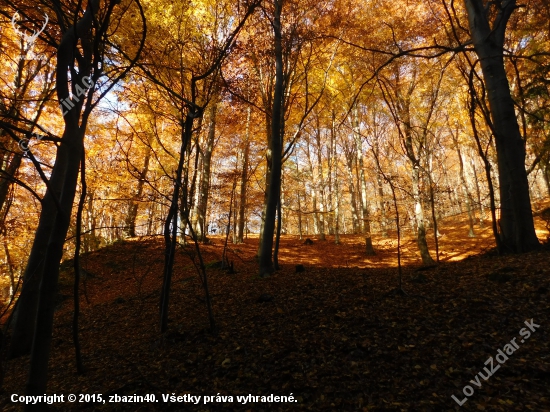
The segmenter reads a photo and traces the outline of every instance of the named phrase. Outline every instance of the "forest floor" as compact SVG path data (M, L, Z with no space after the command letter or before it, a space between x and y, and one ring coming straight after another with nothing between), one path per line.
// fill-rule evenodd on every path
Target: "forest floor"
M364 256L364 239L358 236L341 236L341 244L336 245L332 236L307 246L297 237L283 236L280 257L282 269L267 279L258 278L255 257L259 239L250 237L244 244L229 244L228 255L237 273L231 274L216 267L221 258L223 238L214 236L210 244L200 246L207 268L218 335L210 334L203 289L193 263L194 248L190 246L178 248L171 293L169 331L162 336L159 332L158 302L162 282L163 242L162 236L127 240L83 256L82 265L86 272L81 297L80 333L85 374L77 376L72 341L72 272L63 263L52 345L48 394L65 394L65 402L52 405L51 410L58 411L406 411L550 411L550 249L547 244L539 251L521 255L499 256L494 253L490 227L477 229L477 238L467 238L467 226L455 218L444 221L439 231L440 265L422 268L409 231L403 241L403 295L397 293L396 240L374 236L376 256ZM3 361L5 374L0 401L0 410L20 410L8 398L13 394L23 394L28 367L28 358ZM110 397L136 395L155 394L157 403L108 403ZM100 394L107 402L67 403L67 394ZM263 402L259 397L244 404L237 396L292 396L296 402ZM202 396L196 405L187 398L165 403L162 395ZM541 221L537 220L539 238L546 241L548 233ZM492 370L488 358L493 357L493 375L486 380L478 376ZM531 318L534 324L529 339L524 335ZM298 264L304 265L304 272L295 271ZM515 338L517 348L507 345ZM507 352L507 361L498 350Z

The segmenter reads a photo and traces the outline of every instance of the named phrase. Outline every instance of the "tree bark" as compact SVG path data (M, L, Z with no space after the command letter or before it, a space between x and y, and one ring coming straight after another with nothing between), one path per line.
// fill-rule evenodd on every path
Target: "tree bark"
M11 178L15 178L21 164L22 156L20 153L15 153L11 159L6 159L7 163L7 167L4 169L0 175L0 218L5 218L4 206L11 186L12 182Z
M364 168L362 144L362 139L359 130L358 108L356 104L354 111L354 117L353 121L354 135L356 150L357 161L359 170L359 179L361 194L361 209L362 233L365 237L365 243L366 247L365 251L367 256L375 255L375 253L372 242L370 223L370 219L366 183Z
M55 206L55 213L46 217L53 221L50 232L37 233L35 240L41 235L47 237L41 244L46 244L43 263L34 334L31 353L29 376L26 387L26 395L35 396L46 393L48 364L53 326L53 320L60 262L62 258L64 241L70 224L71 213L76 190L79 168L84 149L83 142L91 107L87 105L80 124L79 123L83 102L73 97L73 107L64 114L65 128L58 151L61 162L55 162L50 183L56 177L55 187L60 189ZM77 23L75 28L69 28L63 35L58 51L57 80L56 86L59 100L67 99L69 95L67 70L71 67L74 74L74 49L78 40L82 38L83 62L77 76L72 79L73 93L75 85L83 82L84 75L90 72L92 55L92 41L85 37L91 29L94 15L98 10L100 0L96 0L89 3L84 15ZM24 410L46 410L48 406L44 403L34 405L28 404ZM45 207L40 218L47 211ZM104 22L108 25L108 17Z
M326 240L325 225L325 213L324 215L325 207L324 208L325 202L324 181L322 159L321 132L318 123L315 138L316 136L317 154L317 188L316 192L319 193L317 197L319 201L319 212L318 217L319 239L323 241Z
M472 203L471 199L471 195L468 188L467 181L465 175L463 158L458 139L458 129L456 132L456 136L451 132L457 155L459 163L459 173L463 194L466 200L467 209L469 224L469 230L468 237L475 237L474 228L474 219Z
M492 23L489 20L490 7L484 7L483 0L465 0L471 34L475 50L479 58L486 87L495 139L499 177L499 186L501 206L500 235L504 249L518 253L530 251L539 247L539 242L535 232L529 193L529 187L525 165L525 144L520 132L504 64L503 49L507 22L517 6L515 0L505 0L497 1L498 10L492 14Z
M211 159L214 146L216 127L217 104L215 103L210 106L209 119L210 117L210 123L206 143L206 144L202 151L202 170L200 182L200 189L199 200L197 210L197 226L195 230L199 240L203 242L207 241L207 235L206 218L208 201L210 184L211 164Z
M379 205L381 213L381 222L380 222L382 230L382 237L388 237L388 231L387 227L388 225L384 198L385 198L384 194L383 183L383 176L381 171L377 169L377 181L379 201ZM379 140L378 136L375 138L373 150L376 157L378 160L380 157Z
M346 155L347 174L350 197L350 203L352 218L352 233L357 234L359 230L358 216L357 207L357 197L355 188L355 184L353 176L353 155L351 151L349 153L346 149L345 155Z
M434 260L430 255L426 239L426 232L423 207L422 203L420 187L420 162L415 153L413 145L412 133L412 128L410 116L410 97L413 89L411 88L403 98L400 95L398 107L400 112L399 114L404 128L404 144L407 156L411 164L412 170L411 175L414 206L414 215L416 224L417 244L423 264L428 265L434 264Z
M70 211L74 194L78 172L83 135L78 124L82 102L77 101L64 116L65 130L62 137L63 141L57 150L56 158L47 190L42 203L42 209L30 254L23 277L23 285L14 316L14 322L9 357L14 358L30 352L35 334L35 325L40 328L41 338L47 339L40 356L49 354L49 340L46 336L51 327L45 324L37 325L37 309L40 304L44 311L39 314L41 322L50 323L50 297L45 296L39 301L39 297L51 292L51 284L56 285L59 267L52 271L46 270L55 264L48 260L55 260L58 255L59 240L53 234L55 227L57 236L61 236L66 219L70 219ZM90 2L89 7L75 29L70 29L65 32L58 50L57 87L59 102L69 97L67 69L72 64L73 48L77 41L77 37L88 31L92 22L92 10L97 11L100 0ZM33 374L46 373L47 359L40 359L41 365ZM45 386L45 377L38 382L33 382L27 390L32 390ZM44 292L39 292L44 273L48 273L48 278L44 284ZM81 81L84 76L84 71L72 82ZM56 217L59 213L69 213L69 217ZM70 201L70 206L67 212L66 204ZM74 180L74 190L70 187ZM80 126L85 130L86 124ZM65 209L60 209L63 204Z
M169 301L172 275L177 241L178 213L178 203L180 199L180 190L183 183L182 180L186 149L191 139L194 120L197 114L190 109L186 116L181 136L180 156L174 182L174 188L172 196L170 209L165 221L164 233L165 243L165 260L163 274L163 282L160 303L160 329L161 333L166 332L168 324Z
M143 166L141 172L139 173L137 189L135 196L131 200L129 206L127 218L125 228L126 236L131 237L136 237L136 222L139 205L141 199L143 194L143 190L147 175L149 167L149 163L151 154L151 149L149 144L148 146L145 157Z
M283 133L282 126L283 90L283 70L282 47L281 12L283 0L273 0L274 8L273 28L274 34L275 64L276 71L273 102L271 138L270 140L271 158L271 168L265 213L265 220L263 233L260 246L260 258L259 273L261 277L270 276L274 271L272 256L273 248L273 239L275 228L275 220L277 205L280 199L281 176L282 160L282 137Z
M476 197L478 205L479 211L479 224L480 228L484 228L484 207L483 203L481 199L481 193L480 188L477 171L475 159L472 157L470 162L472 167L473 173L474 182L476 190Z
M247 111L247 115L245 137L242 166L240 190L238 231L237 238L237 243L243 243L243 237L245 225L245 217L246 201L248 178L249 157L250 145L250 131L251 109L249 105Z

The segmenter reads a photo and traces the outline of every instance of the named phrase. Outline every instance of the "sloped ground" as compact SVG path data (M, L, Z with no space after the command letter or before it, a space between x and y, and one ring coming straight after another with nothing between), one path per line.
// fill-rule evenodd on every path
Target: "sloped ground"
M83 265L88 274L82 292L81 344L87 374L76 376L71 334L72 308L70 272L63 272L50 367L49 394L102 394L105 399L110 395L156 394L157 403L55 404L51 410L150 411L241 411L444 411L453 409L499 411L550 411L550 364L549 249L518 256L496 256L489 253L452 262L491 248L489 228L473 239L461 236L467 232L463 224L447 222L440 239L441 265L431 268L420 268L412 239L404 238L403 288L408 295L396 294L397 278L395 247L393 240L374 238L378 254L368 259L362 255L364 241L360 237L344 236L340 245L315 240L309 247L297 238L287 237L282 240L281 261L283 269L269 279L257 279L254 257L258 239L249 239L242 245L230 245L229 259L234 261L236 275L209 267L209 283L219 335L209 334L203 290L192 262L193 247L178 249L171 299L169 331L164 337L158 333L158 308L163 262L163 242L160 237L123 242L85 256ZM7 398L14 393L23 394L29 359L6 361L1 410L18 410ZM494 357L515 337L518 347L488 380L477 377L489 357ZM208 403L162 402L162 395L233 396L233 402ZM295 396L297 403L238 403L236 395ZM222 238L213 238L213 244L201 246L207 264L220 260L223 245ZM526 319L539 325L527 340L519 335ZM463 401L466 384L474 391L460 409L452 396ZM295 264L304 264L305 272L296 273Z

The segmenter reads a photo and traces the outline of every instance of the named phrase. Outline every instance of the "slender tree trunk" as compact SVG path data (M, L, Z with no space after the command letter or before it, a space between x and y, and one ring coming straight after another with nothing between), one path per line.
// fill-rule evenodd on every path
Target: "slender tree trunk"
M547 191L547 194L550 198L550 164L545 164L547 165L541 165L541 169L543 173L543 179L545 183Z
M187 147L186 152L184 155L185 159L184 166L184 173L181 188L180 195L179 222L180 232L180 236L181 242L183 246L187 246L186 232L188 225L188 221L191 208L191 202L189 202L189 180L190 166L192 149L190 141Z
M15 282L15 276L13 266L9 249L7 241L7 237L5 234L3 237L4 252L5 252L7 267L8 265L8 271L10 279L10 298L12 297L16 287Z
M340 244L340 228L339 224L340 218L340 195L338 175L338 169L335 165L335 176L334 183L335 199L334 224L335 244Z
M434 261L430 255L426 239L426 232L420 187L420 162L414 150L412 134L413 134L410 116L410 97L413 90L411 85L406 96L399 98L399 113L404 129L404 144L407 156L410 162L412 170L412 190L414 206L414 217L416 225L417 244L423 264L428 265L434 264Z
M77 373L82 375L84 372L84 367L82 362L80 341L79 338L79 326L80 304L80 294L79 290L81 273L80 260L81 238L82 215L86 198L87 186L86 182L85 153L83 149L83 152L81 162L81 170L80 174L81 180L81 192L77 210L76 221L75 246L75 252L73 261L74 279L74 290L73 288L74 307L72 331L73 333L73 342L75 349L75 358Z
M258 259L260 258L261 248L264 231L265 227L265 223L268 201L268 197L270 190L271 179L272 161L272 151L271 144L272 138L273 120L271 116L272 113L266 110L266 115L265 113L266 121L266 131L267 145L268 145L266 153L266 178L265 182L266 188L264 194L264 202L262 210L261 219L261 224L260 229L258 251Z
M273 257L274 269L276 270L280 270L280 266L278 260L279 251L280 243L280 238L282 226L282 209L281 202L280 200L277 206L277 221L276 234L274 250Z
M470 192L469 192L465 176L463 159L462 155L458 141L455 141L456 148L459 161L459 172L461 183L462 188L466 201L469 223L469 230L468 237L475 237L474 228L474 218Z
M135 195L130 202L129 207L126 223L125 232L128 237L136 237L136 221L139 205L143 194L143 190L147 175L149 167L149 163L151 154L150 146L149 145L145 155L144 163L143 167L139 175L138 181L137 190Z
M245 225L245 218L246 200L247 192L249 159L250 141L250 131L251 109L250 105L247 109L247 115L245 137L242 166L240 190L239 211L239 218L237 240L238 243L243 243L243 237Z
M302 218L301 203L301 198L300 191L299 189L297 194L298 210L298 223L299 239L302 240L303 238Z
M207 209L209 193L211 168L211 159L214 146L216 127L217 104L213 103L210 107L209 117L210 122L206 144L202 151L202 170L200 184L200 192L197 210L198 213L197 218L198 224L195 230L199 240L203 242L207 241L207 229L206 225L207 217Z
M173 268L177 241L178 215L178 202L180 199L180 190L183 183L182 180L186 149L191 139L194 119L196 115L195 113L187 113L181 137L180 156L176 173L170 209L165 221L164 233L165 243L165 259L163 275L163 282L160 303L160 329L161 333L166 332L168 323L169 300Z
M319 184L318 179L318 173L315 175L314 170L313 162L311 158L311 142L308 138L307 142L306 147L307 158L309 167L309 175L311 176L312 184L312 200L313 216L314 230L315 234L320 235L321 233L321 223L319 215L318 206L318 188Z
M276 73L274 91L272 117L271 150L271 170L265 216L264 230L260 246L260 263L259 272L261 277L268 276L274 272L274 268L272 259L273 245L273 238L275 230L275 218L277 206L280 198L282 156L282 138L283 132L281 123L282 121L283 95L283 67L282 50L281 11L283 0L273 0L274 8L274 16L272 25L274 33L274 44Z
M491 163L482 147L478 131L475 117L476 107L476 103L475 90L471 82L473 74L473 71L470 75L470 97L469 114L470 122L475 142L477 147L478 153L483 162L485 171L489 194L492 229L498 252L501 253L503 248L501 238L498 229L496 215L496 206L495 195L491 173L492 168Z
M197 215L197 205L199 197L200 190L198 190L198 185L197 181L200 174L199 168L200 154L200 146L198 141L200 132L200 125L199 127L199 132L197 132L197 141L195 145L196 150L195 151L194 163L192 180L190 186L189 193L186 199L188 199L188 205L189 215L188 217L190 225L196 227L197 221L196 217ZM180 213L180 218L183 222L186 218L184 215L186 210L182 209ZM187 228L183 227L181 232L185 233ZM198 120L201 124L202 117Z
M356 104L354 111L354 117L353 121L354 125L354 135L356 147L356 153L359 172L359 179L361 194L362 216L362 233L365 237L366 251L367 256L376 254L375 253L372 242L370 223L369 207L368 205L367 188L364 169L362 143L362 139L359 130L359 125L358 108Z
M191 218L192 224L196 234L199 229L199 222L198 218L199 214L199 208L201 193L200 187L202 182L202 173L203 167L202 160L202 156L200 148L200 145L197 141L197 160L196 164L197 170L196 177L197 181L196 183L197 187L195 191L195 198L193 204L193 208L191 212Z
M422 260L425 265L433 264L434 262L430 255L426 239L426 232L424 214L421 199L419 169L419 165L414 165L412 172L413 199L414 201L414 213L416 222L417 236L417 243Z
M229 204L228 219L226 227L226 231L225 235L224 246L222 254L222 269L226 269L230 267L230 263L227 258L227 249L228 239L230 234L231 228L231 219L233 212L233 207L236 189L237 183L237 175L235 174L233 179L230 200Z
M2 170L3 173L0 174L0 217L5 217L5 212L4 208L9 191L12 184L10 178L15 177L19 168L21 164L22 156L20 153L15 153L9 162L5 170ZM9 178L5 176L9 176Z
M350 203L352 219L352 233L357 234L359 230L357 204L357 199L354 180L353 175L353 156L351 152L349 154L346 150L346 158L348 182L350 197Z
M430 203L431 212L433 224L433 233L435 249L436 257L436 262L439 263L439 243L438 236L439 234L438 229L438 225L436 213L435 193L434 188L434 183L432 177L432 164L431 166L432 160L430 156L428 171L427 169Z
M317 189L319 204L319 215L318 213L319 232L320 240L326 240L325 227L325 217L324 213L325 209L324 204L325 204L324 181L322 159L321 134L320 129L318 124L316 133L317 155Z
M484 206L481 197L480 185L479 184L475 159L472 156L471 160L471 164L473 171L474 180L476 191L476 195L479 211L479 224L480 228L484 228Z
M388 237L387 224L386 208L385 207L383 184L383 176L381 171L377 169L376 177L377 175L377 181L379 201L379 205L381 213L381 222L380 222L382 230L382 237ZM375 157L379 160L379 152L380 154L378 137L376 137L373 148Z

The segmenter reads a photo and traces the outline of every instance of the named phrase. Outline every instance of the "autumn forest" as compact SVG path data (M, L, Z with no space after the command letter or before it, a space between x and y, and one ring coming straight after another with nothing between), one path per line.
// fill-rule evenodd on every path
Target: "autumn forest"
M550 410L549 314L550 164L550 3L546 0L363 0L194 0L187 2L139 0L0 0L0 406L1 410L200 411L440 411L444 410L539 411Z

